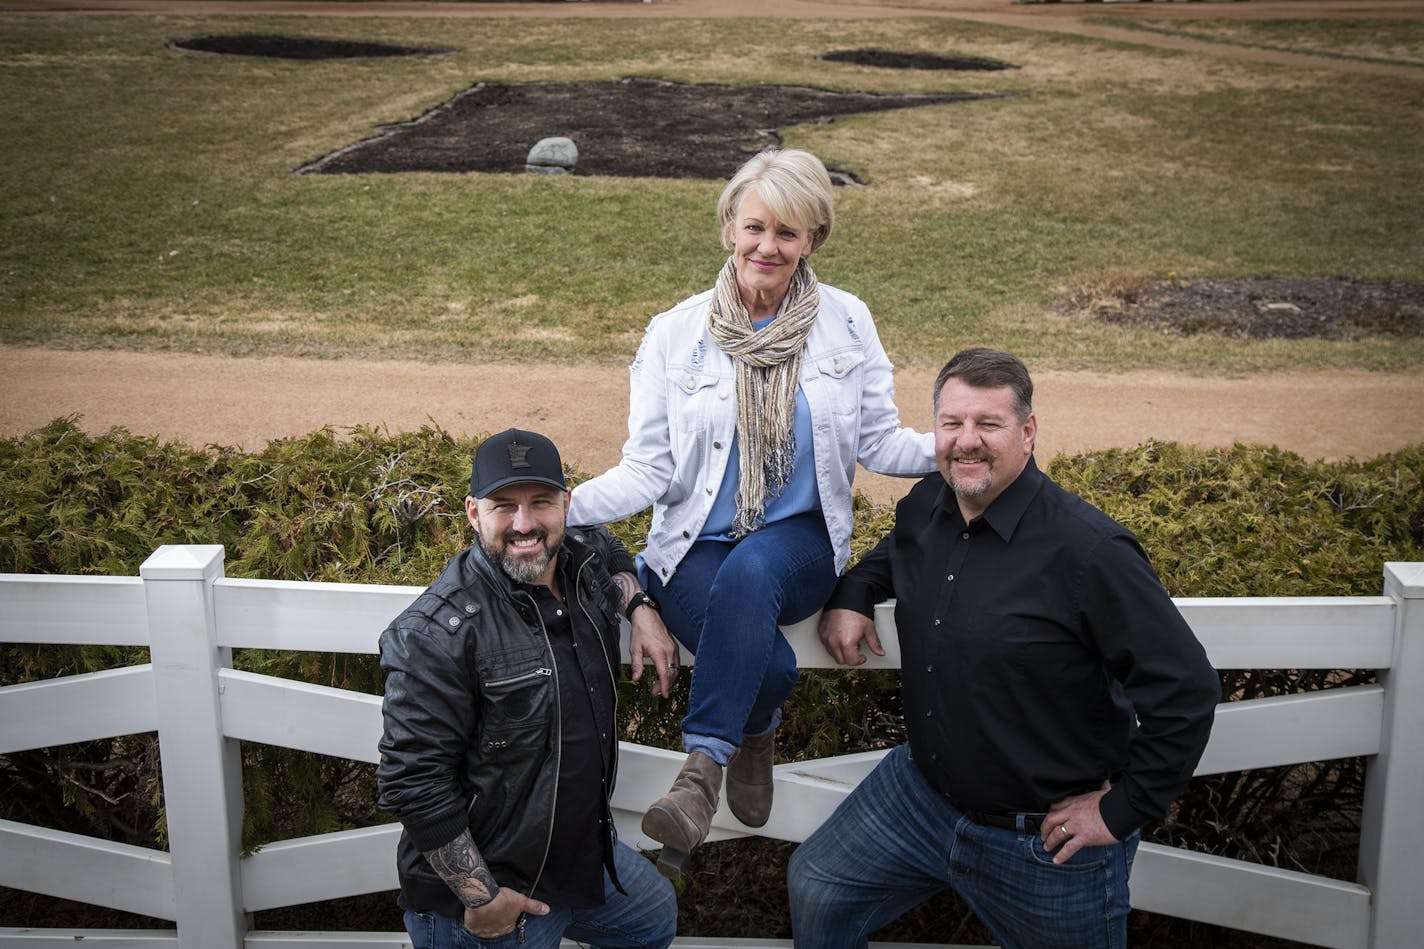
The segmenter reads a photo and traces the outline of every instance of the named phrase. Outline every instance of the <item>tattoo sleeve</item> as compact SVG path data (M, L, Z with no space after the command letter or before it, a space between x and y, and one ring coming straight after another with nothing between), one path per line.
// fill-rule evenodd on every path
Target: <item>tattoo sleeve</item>
M500 890L474 843L470 834L467 830L446 845L424 853L425 858L466 907L476 909L493 901Z
M613 575L612 579L619 589L621 595L620 610L626 610L632 595L642 589L633 573L624 571Z

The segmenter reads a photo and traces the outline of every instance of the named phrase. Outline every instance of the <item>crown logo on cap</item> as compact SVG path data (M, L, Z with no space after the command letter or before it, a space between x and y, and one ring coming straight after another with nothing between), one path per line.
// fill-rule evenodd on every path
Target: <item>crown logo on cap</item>
M512 442L507 447L511 468L517 470L528 469L532 468L527 456L532 447Z

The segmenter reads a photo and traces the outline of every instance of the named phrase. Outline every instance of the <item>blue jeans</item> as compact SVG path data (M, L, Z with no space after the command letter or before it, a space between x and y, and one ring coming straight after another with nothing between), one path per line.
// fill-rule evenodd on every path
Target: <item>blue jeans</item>
M670 881L658 873L653 863L623 843L617 843L614 850L615 866L627 895L618 892L605 872L605 902L601 907L582 909L553 907L547 916L525 916L524 941L519 943L519 929L498 938L480 939L464 928L463 920L427 913L406 912L403 919L414 949L484 949L488 947L535 949L556 949L564 937L590 946L623 949L666 949L675 937L677 918L676 896Z
M869 935L949 885L963 897L1003 949L1120 949L1125 946L1129 872L1140 836L1106 847L1085 847L1062 865L1054 865L1037 834L988 826L972 821L927 782L903 745L894 749L794 854L787 869L794 944L805 949L865 948Z
M670 632L695 655L688 711L682 724L686 751L704 751L724 766L747 734L760 735L772 728L798 677L796 656L777 626L803 620L822 607L835 586L834 554L823 518L818 512L776 521L734 542L701 541L693 545L666 586L646 568L640 569L640 580L661 605L662 617Z

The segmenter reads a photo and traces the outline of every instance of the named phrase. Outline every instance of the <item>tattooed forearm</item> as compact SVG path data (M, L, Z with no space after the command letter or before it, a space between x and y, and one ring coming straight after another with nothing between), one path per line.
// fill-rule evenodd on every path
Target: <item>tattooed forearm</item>
M634 573L624 571L613 575L612 579L619 588L621 595L620 609L626 610L632 596L641 589Z
M443 847L424 853L425 858L466 907L476 909L493 901L499 893L499 889L467 830Z

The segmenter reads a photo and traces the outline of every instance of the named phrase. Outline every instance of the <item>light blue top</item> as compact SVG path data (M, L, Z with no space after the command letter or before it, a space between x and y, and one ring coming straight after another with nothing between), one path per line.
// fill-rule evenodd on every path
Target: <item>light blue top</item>
M798 386L793 427L796 452L793 473L779 495L766 497L763 523L768 524L803 513L820 510L820 501L815 472L810 407ZM734 434L725 473L717 495L698 539L707 540L734 541L731 530L736 513L736 495L739 488L739 437Z

